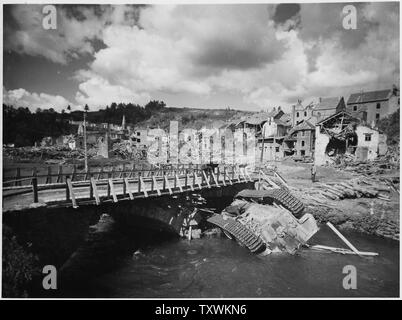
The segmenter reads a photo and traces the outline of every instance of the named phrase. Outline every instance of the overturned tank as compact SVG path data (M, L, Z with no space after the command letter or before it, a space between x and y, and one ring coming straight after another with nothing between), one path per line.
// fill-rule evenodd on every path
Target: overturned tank
M234 239L254 253L265 255L274 252L286 252L293 254L315 234L319 230L313 215L306 213L302 215L305 206L296 198L291 195L287 190L279 189L273 189L271 190L244 190L237 194L232 204L223 210L221 214L216 214L208 219L209 222L222 228L224 233L230 238Z

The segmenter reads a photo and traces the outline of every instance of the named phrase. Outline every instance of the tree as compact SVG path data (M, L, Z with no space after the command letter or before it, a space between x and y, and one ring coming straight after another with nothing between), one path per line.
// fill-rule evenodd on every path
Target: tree
M151 112L155 111L159 111L165 108L166 106L166 105L163 101L153 100L149 102L145 105L145 108L146 110Z
M87 104L86 104L84 108L84 109L87 113L89 110L89 108Z
M71 107L72 106L68 105L67 109L70 113L71 111Z

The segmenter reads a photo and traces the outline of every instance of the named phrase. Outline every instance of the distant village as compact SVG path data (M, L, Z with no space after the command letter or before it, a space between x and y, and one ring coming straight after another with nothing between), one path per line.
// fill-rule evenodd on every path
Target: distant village
M249 128L255 131L255 151L256 162L279 161L288 158L298 161L313 162L317 165L322 165L333 162L338 155L346 156L362 161L374 159L387 153L387 136L377 128L377 122L398 110L400 105L399 90L395 85L392 89L352 93L345 102L345 97L323 97L307 103L300 100L292 106L290 113L285 113L281 107L257 113L234 120L229 120L218 129L235 131ZM117 156L127 159L146 159L150 141L148 137L148 131L154 128L138 128L128 124L123 115L121 125L87 122L70 120L70 124L78 127L76 134L57 137L46 137L39 143L41 147L60 146L67 147L72 150L84 149L84 131L86 131L86 143L91 156L96 156L106 158Z

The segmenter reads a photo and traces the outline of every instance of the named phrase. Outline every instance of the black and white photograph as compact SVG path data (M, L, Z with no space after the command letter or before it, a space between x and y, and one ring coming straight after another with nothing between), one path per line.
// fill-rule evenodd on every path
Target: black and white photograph
M400 295L400 1L360 2L204 2L174 1L135 3L90 1L86 4L27 2L2 2L2 56L2 154L1 299L112 299L155 300L151 314L157 316L234 315L248 316L247 300L293 299L398 299ZM193 299L196 307L174 306L164 299ZM200 304L203 299L218 299L220 304Z

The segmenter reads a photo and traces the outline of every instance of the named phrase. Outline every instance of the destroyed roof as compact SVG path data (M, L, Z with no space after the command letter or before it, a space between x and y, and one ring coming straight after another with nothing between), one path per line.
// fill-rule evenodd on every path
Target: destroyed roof
M338 118L343 116L347 123L348 122L353 122L360 123L360 119L359 119L347 112L343 110L339 112L324 119L318 122L316 125L321 125L335 118Z
M321 98L319 102L315 107L314 110L320 110L335 109L338 105L342 97L324 97L326 98Z
M371 102L388 100L392 92L391 88L386 90L382 90L367 92L363 92L351 94L348 100L347 104L355 104Z

